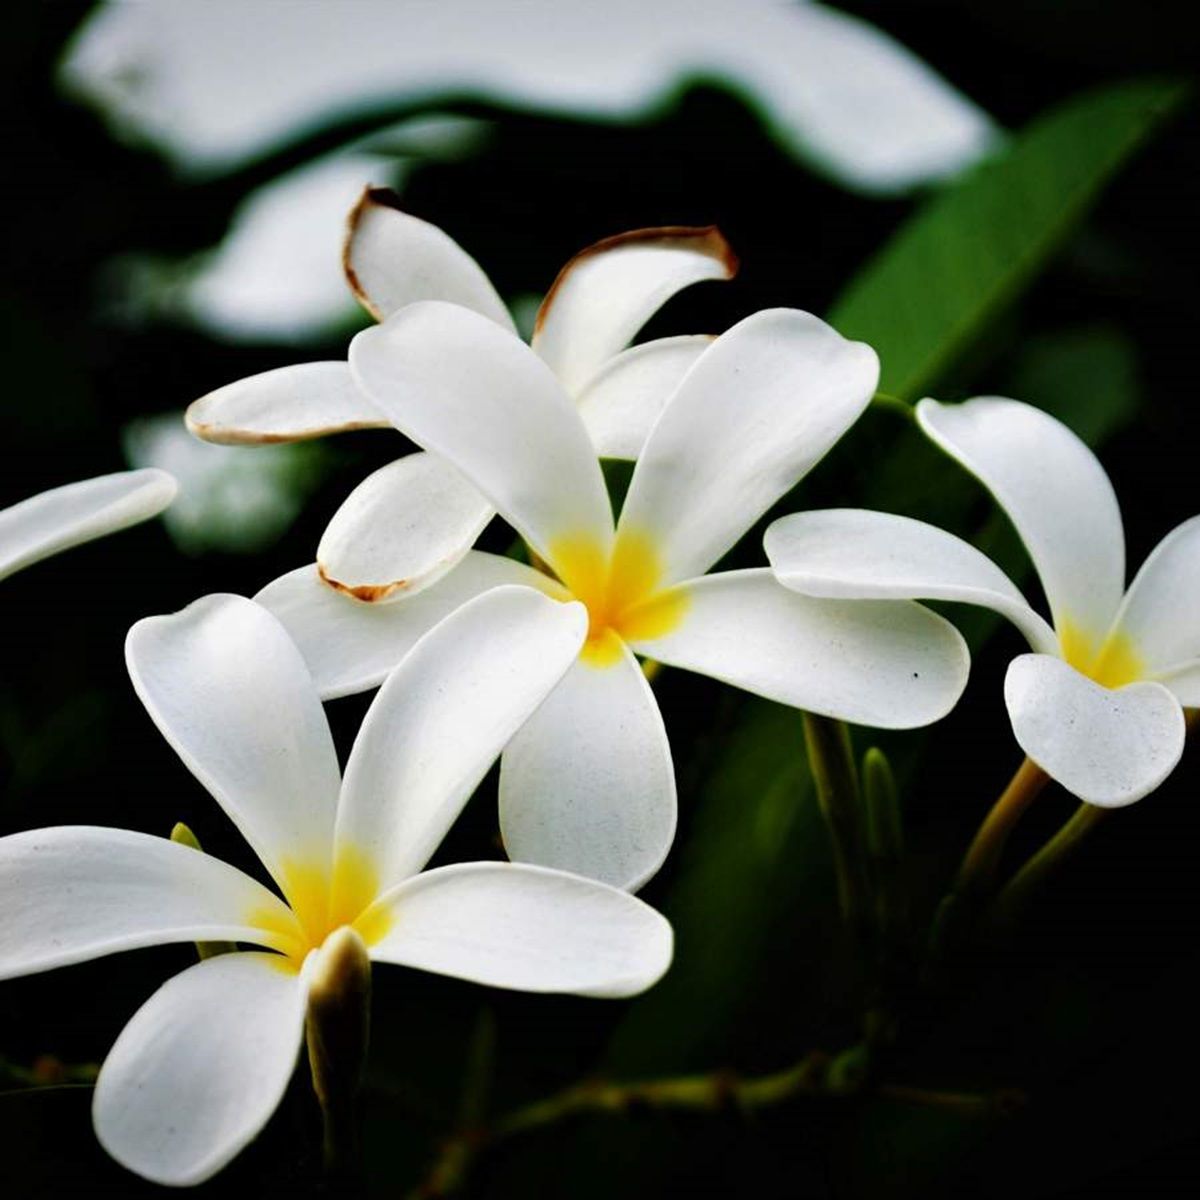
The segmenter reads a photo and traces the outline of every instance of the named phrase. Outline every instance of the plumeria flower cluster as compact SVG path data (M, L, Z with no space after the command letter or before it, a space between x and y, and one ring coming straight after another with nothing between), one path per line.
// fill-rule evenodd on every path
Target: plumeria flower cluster
M281 1101L304 1037L309 998L352 942L364 944L370 958L500 987L595 996L627 996L650 986L668 966L673 938L667 921L628 893L556 870L501 862L466 863L426 870L427 862L500 749L569 668L588 632L586 611L526 589L505 586L466 605L418 643L381 688L361 727L342 778L318 695L297 649L274 617L249 599L210 595L174 616L143 619L127 637L127 662L137 692L160 730L246 838L278 890L188 845L139 833L92 827L47 828L0 838L0 978L25 975L119 951L166 943L224 941L248 947L204 959L167 982L132 1018L109 1053L96 1083L93 1112L98 1139L117 1160L144 1177L166 1184L195 1184L214 1174L255 1136Z
M1028 758L1077 797L1093 806L1114 807L1133 803L1158 787L1181 758L1185 735L1184 706L1200 706L1200 626L1195 617L1195 598L1200 592L1200 517L1189 519L1164 538L1126 589L1124 535L1118 503L1110 481L1094 455L1072 431L1046 413L1013 399L982 396L954 406L923 399L915 415L925 434L981 481L1013 523L1032 559L1048 603L1052 625L1036 612L1002 571L974 547L939 528L901 516L857 510L810 512L783 518L768 529L764 543L779 581L802 595L825 598L919 598L964 602L992 609L1015 624L1031 648L1010 663L1003 688L1014 735Z
M630 231L601 241L575 255L559 273L538 312L531 344L577 405L598 454L615 458L635 458L668 396L711 339L707 335L667 337L628 347L638 330L673 294L700 281L732 278L738 261L716 228L668 227ZM435 582L461 560L496 512L486 497L443 458L421 452L404 456L369 476L346 500L328 526L316 552L320 580L352 599L374 603L404 598ZM346 280L367 311L380 322L414 301L440 300L468 309L515 336L514 320L480 265L442 230L401 210L398 197L387 189L368 188L350 215L344 253ZM388 417L358 385L346 361L309 363L273 370L232 383L194 402L186 419L194 435L215 443L247 445L295 441L349 430L391 426Z
M158 516L172 501L177 493L176 481L167 473L152 467L140 470L120 472L65 485L39 494L0 511L0 580L51 555Z

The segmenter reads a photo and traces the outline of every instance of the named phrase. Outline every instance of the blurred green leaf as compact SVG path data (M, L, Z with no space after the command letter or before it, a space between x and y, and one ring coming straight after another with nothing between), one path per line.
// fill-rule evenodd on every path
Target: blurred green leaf
M882 363L881 391L909 400L919 397L965 352L988 323L1032 281L1110 179L1187 95L1187 86L1173 81L1141 80L1085 94L1043 116L1010 142L1005 151L929 202L846 288L829 313L830 322L847 336L867 341L879 352Z

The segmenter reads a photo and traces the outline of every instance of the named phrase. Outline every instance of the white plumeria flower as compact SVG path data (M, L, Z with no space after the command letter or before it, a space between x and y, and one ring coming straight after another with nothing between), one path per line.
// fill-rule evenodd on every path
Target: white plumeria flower
M944 716L965 684L968 662L964 643L949 623L918 605L812 601L779 586L766 568L702 576L768 508L806 474L862 412L873 394L879 364L869 347L847 341L812 315L790 310L761 311L714 341L695 364L657 421L636 464L619 524L615 523L599 461L580 412L544 360L498 325L456 305L428 301L408 306L352 342L351 364L361 385L404 432L467 476L557 576L557 580L506 559L474 551L438 584L399 604L346 606L308 568L283 577L259 594L295 637L327 698L373 686L428 624L479 591L514 577L587 605L591 629L578 663L503 753L500 784L500 825L509 855L636 889L660 867L675 834L677 797L670 748L656 701L634 654L700 672L781 702L852 721L886 727L913 727Z
M627 348L639 329L675 292L703 280L732 278L738 262L716 228L668 227L633 231L604 240L580 252L562 269L538 312L531 344L578 404L598 454L606 457L635 458L669 394L711 340L707 335L669 337ZM321 578L352 599L373 603L399 599L430 585L458 564L496 512L475 486L441 458L423 452L407 455L374 473L352 492L329 524L317 550ZM399 197L386 189L368 188L351 214L344 255L347 281L368 312L380 321L412 302L444 300L485 316L507 332L516 332L512 317L480 266L442 230L399 209ZM301 440L354 429L392 426L388 418L355 383L346 361L309 363L270 371L229 384L191 404L186 417L192 433L207 441L239 445Z
M928 436L984 483L1013 523L1033 561L1050 609L1053 627L1029 606L1017 588L992 561L961 539L930 525L901 516L854 510L803 513L783 518L767 529L766 550L778 577L786 586L813 597L914 598L960 601L993 609L1016 625L1033 650L1012 660L1005 678L1005 697L1016 740L1030 759L1077 797L1095 806L1114 807L1134 802L1160 786L1183 754L1185 727L1182 706L1200 705L1200 626L1194 602L1200 591L1200 517L1184 522L1160 543L1126 591L1124 531L1113 487L1096 457L1072 431L1043 411L1010 399L981 396L956 406L925 399L917 407L917 419Z
M669 963L673 935L665 919L625 892L561 872L496 861L422 869L504 744L570 665L586 632L586 614L526 589L505 587L478 599L429 633L392 674L369 709L341 780L330 730L303 660L277 620L254 602L235 596L207 596L176 615L142 620L129 633L126 656L135 687L155 723L257 852L284 899L241 871L186 845L139 833L87 826L38 830L0 838L0 978L24 975L122 950L173 942L230 941L266 948L207 958L166 983L135 1015L117 1040L98 1077L93 1108L97 1136L111 1155L136 1173L165 1184L196 1184L215 1173L259 1133L285 1092L302 1041L309 981L330 938L349 926L362 936L371 958L501 987L598 996L632 995L656 982Z
M177 486L173 477L160 469L143 469L106 475L48 490L0 511L0 579L54 554L150 519L164 510L176 496Z

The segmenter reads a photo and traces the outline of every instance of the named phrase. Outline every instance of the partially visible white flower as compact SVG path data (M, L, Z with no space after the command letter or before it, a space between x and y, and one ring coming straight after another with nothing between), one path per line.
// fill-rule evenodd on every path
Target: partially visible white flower
M352 4L282 3L277 0L178 0L170 4L106 3L87 21L61 66L65 86L105 110L118 132L152 141L183 167L203 171L224 170L320 123L390 104L437 105L462 97L490 99L522 108L616 120L644 117L659 110L691 78L724 78L759 105L782 144L852 187L891 192L952 174L978 159L995 141L996 129L987 116L895 40L860 19L815 4L754 0L610 0L603 4L462 0L449 4L357 0Z
M252 461L232 448L202 444L188 434L181 412L137 419L125 427L121 436L127 459L136 467L163 469L178 481L178 497L163 517L169 533L179 548L190 555L210 550L251 554L274 543L296 518L313 483L315 464L311 447L281 446L266 449Z
M324 696L373 687L429 624L468 598L501 582L525 582L587 605L591 630L577 664L506 749L501 762L501 830L512 858L573 870L635 889L657 870L671 846L677 818L674 772L663 718L634 653L704 674L782 703L869 725L905 729L938 720L953 705L966 681L967 657L961 638L948 622L918 605L813 601L781 588L766 568L705 574L767 510L808 472L861 414L875 390L879 363L870 347L848 341L811 314L781 309L756 313L710 343L665 404L642 449L617 523L583 411L564 390L562 364L529 348L509 331L459 305L429 300L407 305L353 340L350 364L364 392L410 437L466 476L556 575L554 580L509 559L474 551L425 591L389 604L355 604L329 590L311 567L292 572L258 593L300 644ZM364 574L380 576L413 535L401 519L380 511L357 549Z
M250 843L284 899L243 872L184 844L139 833L93 827L39 829L0 839L0 979L19 976L138 947L193 941L230 941L260 947L207 958L167 982L141 1007L118 1038L99 1074L92 1108L97 1137L113 1157L142 1176L169 1185L197 1184L215 1174L259 1133L284 1095L302 1044L309 983L322 964L322 949L353 928L373 959L519 991L628 996L653 985L670 963L673 936L664 918L623 892L564 873L498 861L423 869L499 751L569 667L586 632L586 614L523 588L505 588L480 598L428 634L397 668L371 705L342 777L318 695L299 653L275 618L250 600L210 595L173 616L144 619L129 632L126 657L136 690L160 730Z
M1125 545L1120 513L1112 485L1096 457L1073 432L1045 412L1013 400L982 396L953 407L926 398L917 407L917 419L928 436L982 481L1012 522L1033 559L1050 609L1053 627L1033 610L1001 569L969 544L934 526L896 515L854 510L803 513L780 519L766 531L766 550L780 582L804 595L829 598L914 598L959 601L991 608L1016 624L1034 652L1016 657L1006 672L1005 697L1015 737L1030 759L1080 799L1102 808L1130 804L1154 790L1176 766L1184 747L1184 706L1200 706L1200 516L1184 522L1164 539L1125 588Z
M670 227L627 232L598 242L575 255L560 272L538 310L531 344L576 402L598 453L606 457L635 458L666 400L711 339L705 335L661 338L628 348L639 329L675 293L700 281L730 279L738 267L731 249L716 228ZM420 452L404 457L374 473L348 497L329 525L316 553L322 576L329 585L360 601L381 602L408 596L438 580L460 561L495 511L479 491L443 459ZM344 250L345 278L367 311L380 320L413 302L445 300L479 314L511 333L516 328L510 313L479 264L438 227L403 212L393 191L369 187L351 213ZM270 444L371 427L391 428L388 419L354 382L346 361L308 363L267 372L234 382L194 402L187 411L188 426L198 438L225 445Z
M39 494L0 511L0 579L51 555L155 517L170 505L177 492L176 481L164 470L146 469L111 474L62 486Z

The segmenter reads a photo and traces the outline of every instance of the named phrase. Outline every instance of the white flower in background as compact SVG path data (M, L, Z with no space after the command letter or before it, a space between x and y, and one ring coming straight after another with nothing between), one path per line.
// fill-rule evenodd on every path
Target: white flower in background
M51 489L0 511L0 580L40 560L80 544L120 530L156 516L170 505L176 494L176 481L162 470L146 469L106 475Z
M627 232L587 247L568 262L544 298L530 344L576 401L599 455L635 458L668 396L712 339L705 335L661 338L628 348L637 331L677 291L703 280L731 278L738 263L717 229L672 227ZM318 547L318 565L325 582L359 601L397 600L433 583L459 562L494 515L494 508L467 479L441 458L419 452L400 459L372 474L349 496L330 523ZM508 310L479 265L443 231L398 209L398 197L385 189L367 189L350 217L344 255L347 281L366 309L378 320L416 301L442 299L478 313L510 333L516 330ZM345 361L309 363L270 371L232 383L194 402L186 413L189 429L205 441L234 445L267 444L306 439L346 430L392 426L387 417L357 386Z
M510 857L585 873L625 887L638 887L660 866L675 834L676 796L670 749L657 703L633 654L694 670L784 703L870 725L912 728L948 712L965 683L968 655L950 623L917 605L812 601L780 587L766 568L703 575L775 501L797 483L856 419L873 395L879 366L870 348L847 341L814 316L790 310L761 311L715 340L696 362L660 416L642 450L616 527L596 452L580 412L544 359L499 325L459 306L433 301L409 305L353 341L350 361L361 386L406 434L462 471L557 575L558 582L507 559L473 551L440 582L409 599L386 605L346 604L307 567L277 580L259 595L295 636L325 697L372 687L430 622L495 582L523 581L587 605L591 629L580 660L507 748L501 763L501 828ZM379 524L368 550L390 563L389 540L409 539L409 529L395 521Z
M854 510L803 513L780 519L766 531L766 550L779 580L807 596L830 598L914 598L959 601L991 608L1016 624L1034 652L1015 657L1006 675L1005 697L1016 740L1031 760L1080 799L1103 808L1130 804L1154 790L1174 768L1184 748L1184 705L1200 705L1200 624L1195 611L1200 589L1200 517L1184 522L1163 540L1126 590L1123 524L1111 483L1095 456L1074 433L1045 412L1006 398L980 397L956 406L922 400L916 418L928 436L984 483L1014 525L1035 565L1049 606L1054 628L1035 612L1000 569L972 546L941 529L901 516Z
M896 41L864 21L816 4L750 0L608 0L603 5L467 0L444 4L357 0L353 4L283 3L273 0L179 0L171 4L105 3L87 20L61 65L64 86L106 111L118 133L155 143L181 167L203 172L226 169L329 121L393 106L438 106L463 98L494 100L508 106L611 120L655 115L690 79L724 79L752 99L783 146L857 189L893 191L947 176L975 161L995 143L996 129L987 116Z
M267 448L252 457L228 447L200 443L186 431L182 412L136 419L123 428L121 439L127 460L138 468L159 468L170 473L178 483L178 497L163 517L169 534L180 549L191 555L211 550L251 554L273 544L298 515L319 474L315 447L281 445Z
M342 780L327 723L304 663L279 623L254 602L231 596L207 596L176 615L142 620L128 634L127 660L138 695L186 765L215 797L265 865L284 899L241 871L186 845L136 832L64 826L0 838L0 978L19 976L137 947L189 941L228 941L263 947L206 958L166 983L127 1024L100 1071L92 1107L97 1136L111 1155L138 1174L166 1184L196 1184L218 1171L258 1133L283 1097L303 1041L308 985L322 965L322 953L350 927L366 942L371 959L525 991L624 997L652 985L670 963L672 936L665 919L625 892L561 872L496 861L422 869L503 745L567 669L586 633L585 613L524 589L506 587L463 608L419 643L385 683L364 720Z

